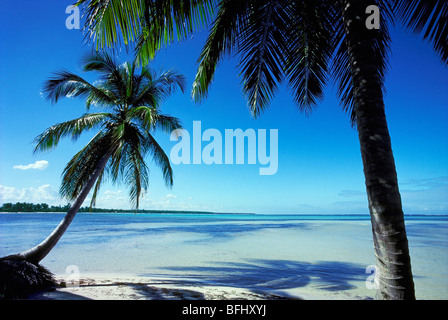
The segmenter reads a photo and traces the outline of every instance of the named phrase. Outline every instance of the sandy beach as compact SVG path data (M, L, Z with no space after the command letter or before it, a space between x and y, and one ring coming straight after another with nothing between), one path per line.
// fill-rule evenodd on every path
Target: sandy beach
M76 282L66 284L63 278L57 279L61 286L52 291L38 293L29 297L30 300L273 300L296 299L298 297L289 297L266 293L261 291L257 292L248 289L222 286L205 285L201 285L197 282L187 279L165 279L145 277L138 277L130 275L126 275L109 274L107 275L94 275L86 276Z
M200 279L183 278L175 277L171 278L149 277L144 277L131 274L85 274L78 280L67 283L63 275L55 276L60 286L51 291L38 293L30 296L28 300L213 300L340 300L370 300L369 297L344 292L321 290L317 287L310 286L299 290L273 290L239 287L234 285L228 286L206 282Z

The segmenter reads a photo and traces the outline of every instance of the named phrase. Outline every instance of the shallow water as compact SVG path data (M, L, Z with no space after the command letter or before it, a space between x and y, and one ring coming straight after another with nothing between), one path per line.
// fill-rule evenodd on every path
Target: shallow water
M80 274L105 273L117 273L167 277L178 277L205 284L213 284L248 288L254 290L304 297L366 299L374 297L374 291L365 287L370 273L365 269L374 264L374 259L370 220L368 216L346 215L322 215L318 216L290 215L258 215L160 214L116 214L80 213L52 252L41 263L58 275L69 275L72 270L79 270ZM417 299L448 299L448 216L410 216L406 220ZM19 213L15 214L0 214L0 256L20 252L36 244L46 237L62 219L63 214L53 213Z

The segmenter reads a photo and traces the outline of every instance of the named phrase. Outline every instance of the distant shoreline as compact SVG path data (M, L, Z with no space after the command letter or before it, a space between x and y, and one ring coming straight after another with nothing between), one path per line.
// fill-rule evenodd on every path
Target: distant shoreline
M114 214L114 213L121 214L193 214L216 215L261 215L263 214L251 213L240 213L214 212L192 211L179 211L169 210L165 211L149 210L145 210L145 212L134 212L130 210L129 211L125 210L121 211L99 211L93 210L91 211L80 211L77 213L98 214L109 214L107 213ZM0 214L22 214L26 213L47 214L45 213L52 214L63 214L67 212L59 211L22 211L18 212L14 211L0 211ZM295 214L290 214L293 215Z
M273 213L268 214L260 213L236 213L214 212L188 211L156 211L146 210L149 212L135 212L123 210L119 212L113 211L108 212L86 211L81 211L77 214L129 214L150 215L154 214L167 215L181 214L202 215L232 215L239 216L237 215L262 216L288 216L295 217L299 216L308 217L306 216L313 217L345 217L347 218L352 217L361 217L366 218L364 220L370 220L369 214L313 214L291 213L279 213L277 214ZM448 217L448 214L405 214L403 217L412 219L422 217L428 218L435 217L439 218ZM55 211L51 212L50 211L42 212L37 211L29 212L12 212L0 211L0 214L65 214L66 212L59 211ZM344 219L335 219L338 220L346 220Z
M78 212L81 213L90 213L94 214L99 213L110 213L133 214L193 214L216 215L273 215L292 216L296 215L305 216L361 216L371 217L368 213L353 213L349 214L333 213L260 213L250 212L246 213L240 212L217 212L209 211L177 210L143 209L134 210L130 209L117 209L91 208L87 206L80 208ZM0 208L0 213L65 213L70 209L70 204L63 206L50 206L45 203L35 204L31 203L19 202L14 204L10 203L4 203ZM422 213L404 213L405 217L431 216L446 217L448 214L444 214L430 213L426 214Z
M124 213L129 214L131 213L142 214L209 214L213 215L220 214L238 214L251 215L256 213L230 213L206 211L180 210L167 210L145 209L131 210L133 209L116 209L92 208L86 206L80 208L78 212L81 213ZM70 209L70 204L63 206L50 206L45 203L36 204L32 203L19 202L15 203L4 203L0 208L0 213L65 213Z

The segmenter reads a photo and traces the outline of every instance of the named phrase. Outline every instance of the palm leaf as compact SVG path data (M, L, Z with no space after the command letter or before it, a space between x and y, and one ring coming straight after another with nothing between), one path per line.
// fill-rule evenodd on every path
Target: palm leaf
M111 47L116 44L122 42L126 45L134 41L140 32L140 19L143 15L143 0L129 0L125 1L115 0L80 0L75 4L84 8L85 21L86 37L92 39L96 42L96 49Z
M126 96L127 87L126 82L127 75L126 71L123 71L123 67L119 66L115 59L107 53L100 53L96 53L91 55L87 55L83 60L83 71L95 71L100 72L101 75L99 87L105 92L110 92L115 104L123 104Z
M182 92L184 92L185 84L186 80L184 76L172 70L167 71L157 76L153 71L149 71L147 67L143 67L141 74L138 80L139 84L138 91L135 92L134 98L132 101L132 105L136 106L140 106L144 105L156 107L167 97L170 95L179 87Z
M62 70L54 73L52 77L44 83L43 91L43 95L46 99L51 101L52 103L56 103L62 97L82 97L86 98L90 95L95 96L95 100L99 103L105 105L109 105L114 103L114 99L105 92L97 88L84 79L66 70Z
M286 70L289 80L289 84L295 90L294 99L299 108L306 113L310 113L313 108L323 97L323 89L326 83L327 79L328 64L332 56L334 47L334 28L337 23L337 16L335 13L334 4L331 4L327 1L315 1L311 2L299 2L289 8L288 12L289 16L287 29L288 43Z
M198 102L207 97L210 84L212 83L216 68L219 62L225 54L230 54L236 44L236 40L239 30L240 23L245 21L244 17L247 17L249 8L246 1L234 0L222 0L219 5L217 15L214 21L209 35L198 60L199 65L192 88L192 96L195 101Z
M182 129L181 121L178 118L167 115L160 114L156 108L144 106L140 106L129 111L128 116L133 119L139 123L145 131L150 131L159 129L169 134L173 131L177 129Z
M208 24L213 13L214 6L217 0L145 0L144 14L141 20L141 32L138 38L136 49L136 56L141 63L145 65L153 58L158 50L168 45L177 39L179 41L183 40L194 31Z
M96 199L100 188L103 180L104 170L100 173L100 174L96 181L94 189L92 195L90 205L90 209L91 209L96 206Z
M156 51L162 47L174 41L176 35L178 40L184 39L195 30L207 24L211 17L216 0L129 0L125 1L117 0L80 0L75 4L83 8L85 19L85 26L86 40L93 40L96 44L96 49L111 48L116 48L123 45L128 49L134 49L134 43L138 40L137 52L138 60L146 65L148 61L154 57Z
M448 64L448 3L444 0L401 0L396 2L396 10L398 14L402 19L407 28L411 29L413 33L423 33L423 38L427 40L432 44L434 49L441 58L443 63Z
M285 39L287 35L285 32L290 21L286 12L287 6L287 1L277 1L263 0L261 1L252 1L248 17L244 17L244 24L241 28L242 31L238 38L238 53L241 57L239 65L241 69L242 83L243 91L247 98L250 110L253 116L257 117L269 104L284 76L283 71L285 67L285 61L284 56L287 46Z
M94 171L98 163L107 151L111 149L110 138L101 130L95 137L91 139L89 143L76 154L68 163L64 169L62 177L62 183L60 189L60 194L64 197L70 200L76 199ZM96 199L92 198L92 203L94 203Z
M144 148L148 151L156 165L162 170L163 177L166 185L170 187L173 185L173 171L171 167L169 158L164 151L151 134L148 133L145 137L143 143Z
M138 140L134 143L130 145L130 149L127 155L127 159L125 173L125 180L128 184L130 189L129 194L131 201L136 209L140 208L139 207L139 200L141 196L142 192L147 190L149 183L149 177L148 168L142 156L141 152L141 148L140 141Z
M34 141L36 144L34 151L35 152L48 150L56 147L60 139L67 136L71 136L73 140L77 140L82 133L86 130L89 130L96 127L104 122L111 115L108 113L94 113L90 114L86 114L79 118L69 121L54 125L46 130L41 134L34 139Z

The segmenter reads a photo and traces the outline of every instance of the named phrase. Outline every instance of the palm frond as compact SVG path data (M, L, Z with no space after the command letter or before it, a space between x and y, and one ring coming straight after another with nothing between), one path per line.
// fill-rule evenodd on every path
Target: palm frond
M198 60L199 64L191 92L193 99L198 102L207 97L209 88L212 82L217 65L224 55L231 53L237 42L237 37L239 30L240 23L242 23L248 15L249 7L246 1L234 0L222 0L219 4L217 15L214 21L209 35Z
M128 148L125 137L126 137L126 125L123 121L122 123L114 123L109 130L112 142L110 143L114 146L114 150L112 154L110 163L108 167L108 171L112 179L112 182L115 183L122 178L125 164L126 160L126 156Z
M139 131L137 127L127 122L117 125L110 129L111 143L114 147L108 168L108 172L111 176L113 184L123 180L130 187L130 200L137 209L139 205L139 200L142 192L147 190L149 178L148 168L143 158L148 151L145 145L145 135Z
M170 164L170 160L162 148L157 142L152 135L148 133L145 137L144 144L145 149L147 149L152 158L155 163L162 171L163 177L166 185L170 187L173 185L173 171Z
M67 97L85 97L94 96L97 103L104 105L109 105L114 103L114 99L104 91L96 87L81 77L66 70L62 70L57 72L44 83L43 90L43 95L45 98L53 103L57 103L60 98Z
M174 130L183 129L183 127L180 119L177 118L172 116L158 113L157 112L154 116L154 122L153 126L154 130L160 130L166 133L171 134Z
M179 41L183 40L194 31L208 24L211 19L217 0L145 0L144 14L141 20L141 32L138 38L136 49L136 56L139 62L145 65L153 58L158 50L170 44L175 40Z
M96 206L96 200L102 183L105 170L102 171L96 181L94 189L92 195L90 205L90 209L91 209Z
M435 51L441 58L442 62L448 65L448 4L446 0L400 0L396 2L396 10L398 14L402 19L404 25L414 33L418 34L423 33L423 38L427 40L431 43Z
M35 152L43 151L51 149L57 146L61 138L63 138L70 135L73 140L77 140L82 133L86 130L89 130L96 127L101 124L103 124L110 115L109 113L92 113L90 114L86 114L79 118L61 123L53 126L47 129L41 134L34 139L34 141L36 144L34 151Z
M127 87L126 83L127 79L127 74L112 56L105 52L96 52L96 53L85 56L83 60L83 70L87 72L90 71L95 71L100 72L101 76L99 85L98 86L103 91L110 94L114 99L115 104L123 104L126 97Z
M131 202L136 209L140 208L139 207L140 198L142 194L142 192L146 192L149 184L149 177L148 168L141 154L140 147L140 140L136 145L131 145L129 152L127 156L127 160L125 174L125 180L128 184L130 189L129 194Z
M134 49L134 42L138 43L136 52L140 62L146 65L149 60L153 58L157 50L175 40L176 35L178 40L184 39L195 30L207 25L213 13L213 8L218 0L130 0L126 1L116 0L79 0L76 4L82 8L85 19L85 41L93 40L96 44L96 49L113 48L124 46L128 49Z
M238 39L238 54L242 57L239 66L241 70L243 92L245 93L252 115L256 117L267 108L277 89L279 84L283 81L285 65L284 55L287 47L286 39L287 35L287 26L290 22L286 13L287 1L256 0L258 1L252 1L248 17L244 18L245 22Z
M311 2L299 2L290 7L288 11L289 16L288 31L288 44L286 68L286 73L288 76L290 85L295 91L294 98L295 102L301 110L307 113L311 112L316 104L323 98L323 89L327 80L328 65L333 53L334 45L334 27L337 22L338 17L335 12L334 4L330 2L316 1Z
M110 47L122 42L126 45L134 41L140 32L140 20L143 15L144 5L144 0L129 0L125 1L115 0L79 0L76 5L82 7L85 18L85 23L86 39L92 39L96 44L96 48L99 49Z
M157 76L154 72L149 71L147 67L142 68L139 90L135 94L134 98L132 101L132 105L137 106L146 105L156 107L165 99L170 95L178 88L184 93L185 84L186 80L184 76L172 70L167 71Z
M172 116L161 114L158 112L157 108L144 106L139 106L141 107L134 108L128 112L129 118L135 121L140 124L145 131L151 131L159 129L167 133L170 133L175 130L183 128L181 122L178 118Z
M95 137L71 159L64 169L62 176L62 183L60 189L60 195L70 200L74 200L79 194L85 186L100 160L111 147L110 142L110 138L101 130Z

